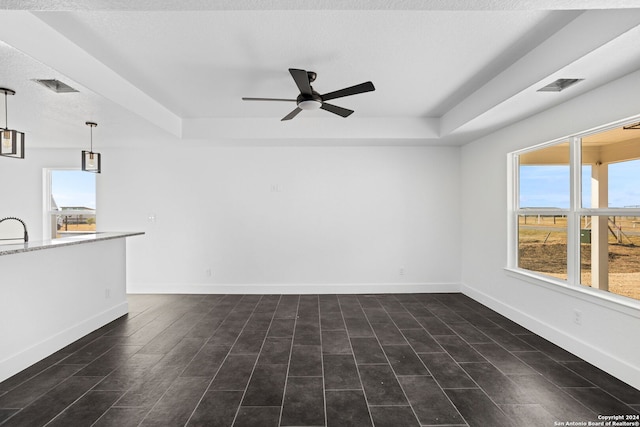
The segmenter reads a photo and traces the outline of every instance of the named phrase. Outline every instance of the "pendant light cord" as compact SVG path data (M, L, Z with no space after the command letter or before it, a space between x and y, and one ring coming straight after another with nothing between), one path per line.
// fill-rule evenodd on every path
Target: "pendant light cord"
M96 124L98 123L86 121L85 124L90 127L90 152L93 153L93 128L98 125Z
M8 129L8 110L7 97L7 93L5 90L5 127L7 131Z

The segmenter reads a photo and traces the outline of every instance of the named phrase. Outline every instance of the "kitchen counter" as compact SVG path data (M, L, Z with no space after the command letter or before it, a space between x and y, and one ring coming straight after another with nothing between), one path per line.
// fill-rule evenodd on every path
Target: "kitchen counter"
M0 244L0 256L33 251L56 248L73 245L89 243L106 240L135 236L144 234L144 232L97 232L99 233L79 234L75 236L69 236L58 239L37 241L31 241L22 243Z
M72 343L80 338L128 313L127 295L126 238L145 234L138 232L102 233L76 235L53 240L0 245L0 382Z

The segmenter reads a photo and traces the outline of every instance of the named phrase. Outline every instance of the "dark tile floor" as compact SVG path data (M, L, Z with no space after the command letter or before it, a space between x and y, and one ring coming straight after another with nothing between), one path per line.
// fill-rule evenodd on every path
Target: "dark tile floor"
M557 423L597 421L598 415L637 415L640 408L640 392L461 294L402 294L394 295L243 295L130 295L130 314L101 328L0 384L0 425L4 426L184 426L382 426L403 427L431 425L499 427L504 426L553 426Z

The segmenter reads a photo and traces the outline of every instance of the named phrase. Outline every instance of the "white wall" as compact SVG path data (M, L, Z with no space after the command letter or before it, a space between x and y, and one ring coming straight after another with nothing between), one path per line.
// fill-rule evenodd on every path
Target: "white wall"
M11 216L18 217L24 220L27 226L30 240L43 240L43 168L47 167L64 169L69 168L80 169L80 163L81 159L80 150L60 149L32 149L27 142L25 152L25 159L17 159L0 157L0 186L0 218Z
M125 287L125 238L102 241L0 256L0 311L2 318L0 322L0 382L100 327L128 312Z
M460 278L460 151L458 147L387 147L311 146L229 147L162 140L155 150L103 148L103 173L97 176L98 231L144 231L148 234L128 242L128 288L130 292L398 292L459 291ZM0 186L0 216L18 216L26 221L31 240L43 239L42 168L79 168L80 149L49 149L28 147L25 160L0 158L0 180L9 184ZM148 222L148 215L155 214L156 222Z
M640 72L636 72L571 101L490 135L463 147L461 157L462 183L462 271L463 292L493 308L541 335L634 386L640 389L640 341L636 338L640 327L640 304L629 301L635 308L597 298L587 293L523 280L506 272L507 246L507 153L522 148L576 133L628 117L640 114L640 105L630 88L640 87ZM573 323L573 309L583 311L582 327Z
M357 292L455 291L459 289L460 271L459 147L204 147L183 145L176 147L163 146L153 151L122 149L103 150L103 172L99 197L99 228L114 231L146 231L145 237L131 240L128 247L128 283L130 292ZM155 223L148 220L149 215L155 215Z

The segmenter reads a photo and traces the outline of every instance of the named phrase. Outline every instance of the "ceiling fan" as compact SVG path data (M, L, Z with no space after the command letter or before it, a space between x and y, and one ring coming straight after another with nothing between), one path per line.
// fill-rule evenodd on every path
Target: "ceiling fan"
M259 98L243 97L242 99L246 101L273 101L296 102L297 106L294 110L280 120L282 121L291 120L303 110L311 110L322 109L346 118L355 111L324 102L325 101L358 94L375 90L374 84L370 81L321 95L311 87L311 83L315 81L317 76L316 72L290 68L289 71L300 91L300 93L296 99L268 98Z

